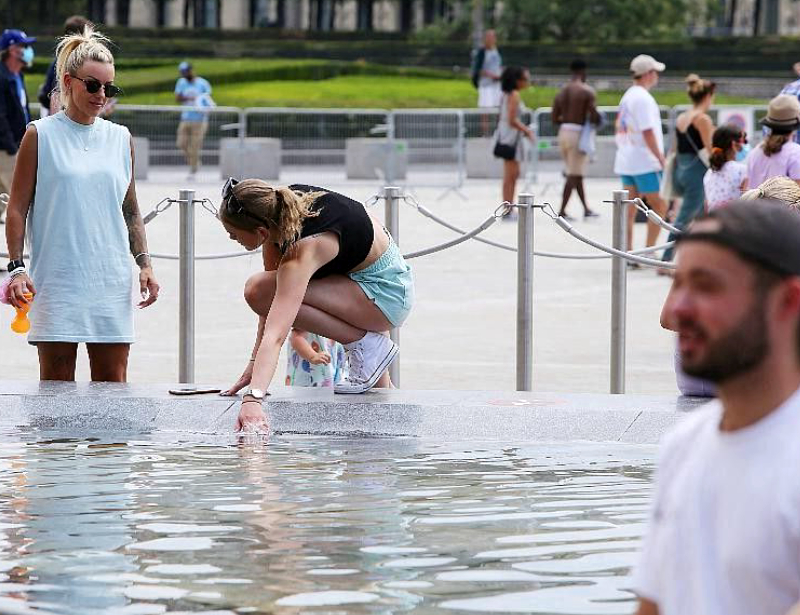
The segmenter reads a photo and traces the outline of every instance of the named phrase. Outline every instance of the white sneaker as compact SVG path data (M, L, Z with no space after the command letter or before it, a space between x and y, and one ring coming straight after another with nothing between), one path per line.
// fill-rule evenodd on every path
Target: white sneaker
M334 392L342 394L359 394L370 390L397 356L399 348L389 337L373 332L368 332L363 338L352 343L344 345L349 364L349 374L343 382L334 385Z

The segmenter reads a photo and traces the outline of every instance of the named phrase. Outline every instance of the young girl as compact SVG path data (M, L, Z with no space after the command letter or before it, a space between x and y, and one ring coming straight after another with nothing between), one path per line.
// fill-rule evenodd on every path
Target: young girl
M346 363L344 347L336 341L293 327L289 336L289 350L287 358L287 373L285 382L287 386L322 387L330 388L344 380L346 372Z
M736 161L737 155L747 141L746 136L740 128L732 124L725 124L715 130L713 136L709 170L705 173L703 181L706 201L706 211L710 211L723 206L741 196L747 177L747 169L744 164Z

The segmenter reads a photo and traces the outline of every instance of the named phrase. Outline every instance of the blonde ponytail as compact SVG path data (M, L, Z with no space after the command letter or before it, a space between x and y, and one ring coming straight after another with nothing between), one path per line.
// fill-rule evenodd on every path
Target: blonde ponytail
M288 246L299 238L304 220L319 215L319 211L311 211L311 205L326 192L298 193L287 187L272 187L262 180L254 179L245 179L233 187L233 195L238 203L246 213L238 212L231 207L233 199L224 202L219 213L219 219L243 230L253 231L266 225L277 231L280 245Z
M71 34L61 38L56 49L56 76L63 108L68 108L71 98L71 92L65 87L64 78L66 74L73 75L86 61L94 61L114 65L114 58L107 46L111 40L94 30L91 24L87 24L81 33Z

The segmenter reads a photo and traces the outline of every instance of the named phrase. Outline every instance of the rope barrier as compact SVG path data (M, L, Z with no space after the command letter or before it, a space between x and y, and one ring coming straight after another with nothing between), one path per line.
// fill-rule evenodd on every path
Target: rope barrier
M610 254L592 254L560 253L534 250L533 255L541 257L580 260L595 260L612 258ZM463 235L467 232L437 216L427 208L412 199L407 199L414 202L408 203L422 215L446 228ZM515 247L504 244L478 236L473 236L473 240L510 252L518 252ZM645 254L666 249L673 246L675 242L669 242L629 252L627 253L634 255Z
M547 214L560 228L577 239L595 248L611 255L621 257L627 261L636 263L647 266L668 269L675 269L676 267L674 263L647 258L635 255L606 246L587 237L576 230L563 217Z
M496 211L479 226L471 231L463 234L459 237L453 240L422 250L403 255L403 259L411 259L436 253L460 244L471 239L475 238L494 224L501 216L499 213L501 209L505 209L502 204Z
M645 214L648 219L664 229L672 233L679 234L683 233L682 230L665 221L663 218L645 204L639 197L633 199L624 201L625 203L633 205L640 211Z

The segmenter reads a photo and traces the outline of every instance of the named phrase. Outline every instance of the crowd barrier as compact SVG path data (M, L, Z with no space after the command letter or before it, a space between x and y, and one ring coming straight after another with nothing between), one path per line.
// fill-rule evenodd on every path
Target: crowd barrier
M325 167L343 171L346 178L376 180L383 184L400 183L405 186L440 186L443 190L458 192L467 178L502 178L502 161L493 157L493 135L498 119L497 110L473 109L321 109L217 107L203 110L208 125L200 154L202 164L219 168L221 176L256 176L277 181L285 167ZM181 116L187 109L177 106L117 105L109 119L127 126L137 141L137 151L142 153L137 177L146 178L149 166L174 167L186 165L183 153L178 149L176 138ZM521 139L526 149L525 184L528 190L545 168L552 171L560 169L557 135L550 107L523 111L523 121L531 125L536 135L535 144ZM618 106L599 107L605 119L597 134L597 150L586 170L589 177L612 177L616 147L614 137ZM754 144L761 139L760 121L766 114L766 106L716 105L709 111L715 123L736 122L747 131ZM673 107L660 107L665 146L669 147L677 115L690 106L681 105ZM32 105L35 114L39 105Z

